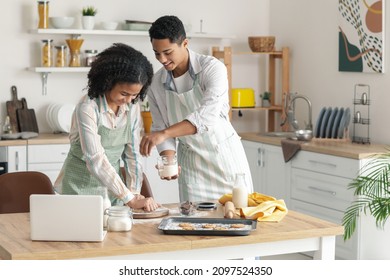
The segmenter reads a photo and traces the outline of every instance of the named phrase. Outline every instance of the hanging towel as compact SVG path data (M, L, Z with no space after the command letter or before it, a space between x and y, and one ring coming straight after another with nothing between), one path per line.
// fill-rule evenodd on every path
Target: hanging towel
M288 210L283 199L278 200L274 197L265 195L260 193L255 192L248 195L248 206L240 209L236 211L238 215L244 218L249 219L257 219L257 221L264 221L277 222L281 221L288 212ZM232 201L232 194L224 194L219 200L220 203L224 205L228 201Z
M294 140L282 139L281 141L281 145L285 162L287 162L294 157L297 152L301 149L301 145L299 142L299 141Z

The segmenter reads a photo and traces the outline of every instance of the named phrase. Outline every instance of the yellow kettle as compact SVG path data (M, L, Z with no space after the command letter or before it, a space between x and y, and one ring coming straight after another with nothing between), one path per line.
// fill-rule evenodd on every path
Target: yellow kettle
M255 107L255 94L253 89L251 88L233 88L232 91L232 107L235 108L248 108Z

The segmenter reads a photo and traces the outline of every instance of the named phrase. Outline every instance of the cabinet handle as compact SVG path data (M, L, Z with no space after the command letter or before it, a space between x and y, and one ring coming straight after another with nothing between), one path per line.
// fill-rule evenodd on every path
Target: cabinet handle
M4 171L6 169L4 167L0 166L0 171Z
M62 153L60 154L65 156L69 153L67 152L61 152Z
M314 160L309 160L309 163L315 164L319 164L326 165L332 167L337 168L337 165L335 164L324 162L322 162Z
M19 171L19 154L17 150L15 153L15 170L18 171Z
M308 188L315 191L318 191L331 194L331 195L336 196L337 193L333 191L325 190L317 187L311 186L308 187Z
M260 167L264 167L263 157L264 153L263 149L259 148L258 149L258 158L257 165Z

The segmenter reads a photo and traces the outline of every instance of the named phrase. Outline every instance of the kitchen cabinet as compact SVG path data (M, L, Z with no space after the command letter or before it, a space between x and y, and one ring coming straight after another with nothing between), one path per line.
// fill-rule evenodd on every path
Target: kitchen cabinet
M92 35L97 36L134 36L145 37L149 39L148 31L141 31L119 30L97 30L75 29L33 29L28 32L32 34L63 35L78 36L83 35L88 36ZM49 73L69 73L88 72L91 67L28 67L27 69L30 71L36 72L41 74L42 82L42 95L47 95L47 81ZM235 37L235 36L227 34L198 33L197 33L188 33L187 36L188 38L205 39L231 39Z
M16 146L6 146L0 147L0 162L6 162L8 165L8 172L12 172L25 171L27 170L27 163L26 165L27 159L27 153L26 146L24 145L20 145Z
M27 169L30 171L38 171L43 173L47 175L53 183L54 183L58 176L61 169L66 158L70 148L70 144L47 144L45 145L27 145L27 152L28 155L27 160Z
M266 55L268 58L268 92L271 92L270 107L240 108L231 108L230 115L231 118L232 111L245 111L250 110L263 111L267 111L267 131L275 131L279 124L276 123L276 114L278 113L285 117L285 109L290 88L289 47L282 47L281 51L263 52L242 52L232 53L231 48L225 48L221 50L217 47L212 47L212 55L222 60L225 64L227 68L229 81L230 96L229 100L231 105L231 90L232 86L231 82L232 54L237 55ZM276 61L280 59L281 65L280 69L281 73L280 78L281 84L281 88L277 89L276 85L277 75L276 71L277 69ZM284 130L288 130L287 123L283 128ZM278 99L282 99L279 102Z
M290 196L289 192L290 176L290 162L285 163L281 147L278 146L243 140L242 142L249 163L255 192L257 192L272 196L278 199L284 199L287 206L289 205L289 200Z

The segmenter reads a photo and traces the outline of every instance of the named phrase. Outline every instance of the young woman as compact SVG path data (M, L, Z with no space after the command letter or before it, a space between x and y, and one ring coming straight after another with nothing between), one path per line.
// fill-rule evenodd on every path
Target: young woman
M176 16L163 16L154 22L149 31L151 42L156 58L163 66L155 75L151 86L148 91L148 98L150 105L153 119L152 134L142 137L140 149L142 155L149 155L152 148L156 145L161 155L176 154L176 143L174 139L178 139L177 152L178 162L181 167L181 172L178 179L180 199L194 201L219 199L223 194L231 193L237 173L245 173L248 192L253 192L250 170L240 138L230 123L228 115L229 108L227 71L225 65L216 58L196 53L188 49L188 40L182 23Z
M137 101L144 98L146 90L151 83L153 72L152 66L143 54L129 46L117 43L98 54L96 61L92 63L88 76L88 94L82 98L76 107L72 117L72 124L70 134L71 147L61 172L55 184L57 191L63 194L92 194L98 186L104 186L108 188L112 203L116 204L120 201L132 208L143 208L149 212L160 206L151 198L145 198L139 194L142 182L143 175L139 152L140 132L142 124L140 117L140 107ZM120 173L120 162L122 158L126 172L126 185L122 180Z

